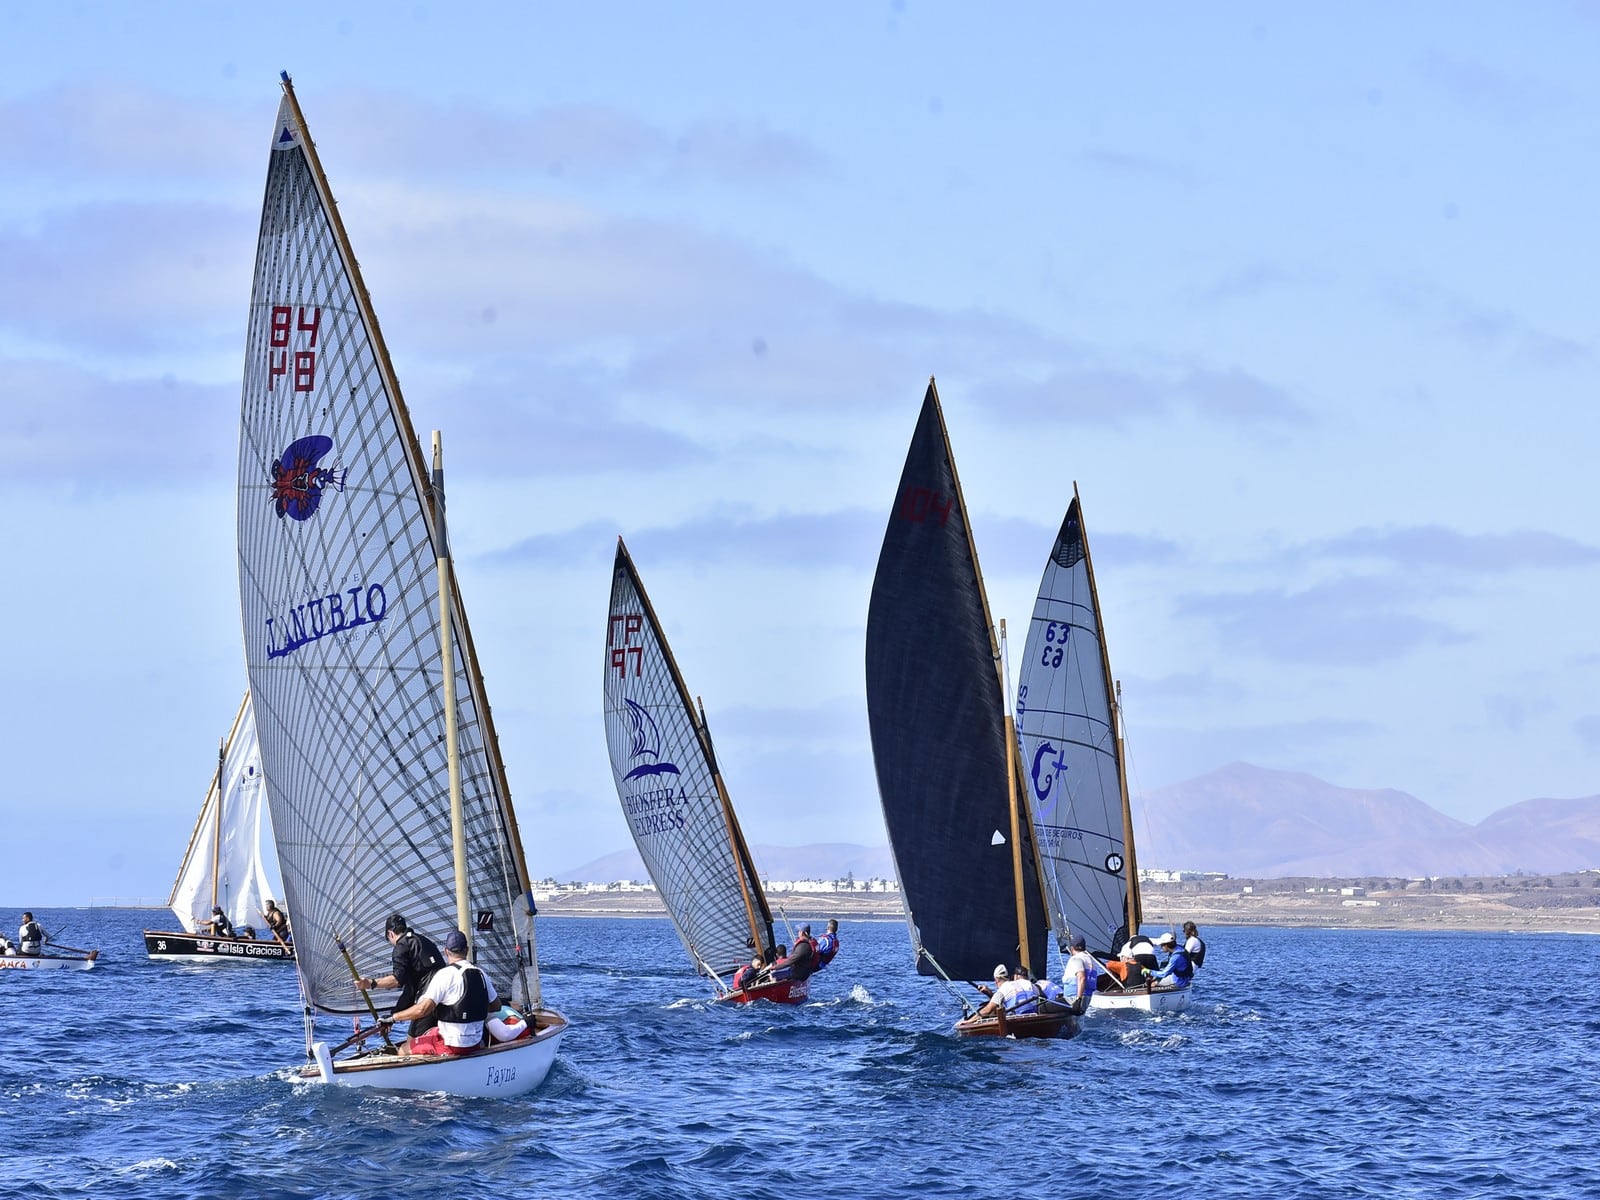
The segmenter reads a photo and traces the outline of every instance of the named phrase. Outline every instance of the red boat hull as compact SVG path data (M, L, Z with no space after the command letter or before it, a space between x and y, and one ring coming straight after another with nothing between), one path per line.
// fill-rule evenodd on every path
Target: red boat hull
M758 1000L766 1000L782 1004L800 1004L809 997L809 979L802 980L784 979L742 990L734 990L719 998L724 1003L747 1003Z

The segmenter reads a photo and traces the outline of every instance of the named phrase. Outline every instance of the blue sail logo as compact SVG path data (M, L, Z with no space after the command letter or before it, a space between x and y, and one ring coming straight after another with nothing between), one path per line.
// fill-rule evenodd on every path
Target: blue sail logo
M634 701L624 698L633 727L633 738L630 759L635 760L648 757L651 761L642 763L629 771L623 778L632 779L646 776L667 774L680 775L679 768L671 762L660 761L660 735L659 728L646 710Z
M1031 775L1035 795L1042 803L1048 800L1055 782L1069 766L1062 754L1058 753L1055 747L1047 741L1041 741L1033 759ZM1047 764L1043 761L1050 754L1057 754L1055 760ZM1054 806L1052 801L1043 807L1046 812ZM1046 767L1050 768L1047 773L1040 774Z

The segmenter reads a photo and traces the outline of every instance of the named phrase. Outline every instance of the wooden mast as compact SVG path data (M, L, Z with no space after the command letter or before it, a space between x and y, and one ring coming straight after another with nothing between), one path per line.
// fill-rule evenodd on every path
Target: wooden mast
M281 81L323 208L348 273L357 307L377 358L380 375L402 435L401 440L412 468L413 484L430 523L434 518L432 494L416 434L365 282L287 71L281 73ZM468 665L469 679L482 728L485 753L496 787L519 895L506 897L512 904L524 900L528 919L524 928L529 942L526 964L532 975L530 996L535 1005L542 1006L532 924L531 883L490 707L481 685L482 676L465 613L454 614L462 651ZM454 572L450 565L449 576L454 596Z
M1001 650L996 637L995 625L988 602L978 555L949 437L938 396L935 379L930 377L929 388L939 420L940 430L955 492L955 502L959 509L973 567L975 580L1002 700L1002 709L1006 712L1003 728L1006 746L1009 804L1011 812L1014 881L1019 939L1019 962L1031 970L1023 872L1019 841L1020 829L1016 799L1015 740L1013 723L1005 702L1006 682Z
M1102 615L1082 507L1075 481L1074 498L1079 514L1079 536L1082 543L1085 567L1095 619L1102 671L1108 696L1111 700L1119 792L1123 821L1123 865L1125 878L1127 934L1130 938L1137 933L1142 919L1130 799L1127 784L1123 738L1120 682L1114 680L1111 672Z
M432 433L433 476L432 480L435 509L435 546L439 593L441 654L446 746L456 912L456 928L466 934L470 929L464 818L460 773L453 633L450 559L447 532L441 433L437 430Z

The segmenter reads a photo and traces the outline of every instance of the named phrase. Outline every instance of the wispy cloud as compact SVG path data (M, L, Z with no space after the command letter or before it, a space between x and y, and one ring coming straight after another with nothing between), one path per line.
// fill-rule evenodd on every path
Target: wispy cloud
M484 561L502 565L542 564L565 566L583 565L611 555L620 532L635 557L693 567L735 563L751 567L773 567L800 570L839 568L870 572L883 532L884 514L859 508L836 512L759 515L743 510L725 509L677 525L622 529L608 522L590 522L579 528L532 536L484 557Z
M1438 525L1410 527L1360 528L1310 547L1311 554L1386 561L1405 568L1445 568L1465 573L1494 574L1517 569L1588 567L1600 563L1600 549L1561 535L1529 530L1500 533L1469 534Z
M1459 644L1471 638L1441 621L1405 610L1406 586L1387 579L1357 576L1297 591L1267 588L1242 593L1194 594L1178 599L1178 614L1215 623L1219 635L1233 650L1279 661L1354 666L1369 666L1398 659L1424 646Z

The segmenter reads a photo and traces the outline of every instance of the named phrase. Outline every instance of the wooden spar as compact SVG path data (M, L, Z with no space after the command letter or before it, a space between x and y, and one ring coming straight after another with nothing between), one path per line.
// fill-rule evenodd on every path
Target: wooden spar
M204 831L206 808L210 801L211 790L216 789L220 793L219 776L210 781L189 842L182 859L167 902L169 907L175 907L179 888ZM237 735L250 699L247 691L226 740L229 746Z
M760 884L749 858L749 852L731 805L731 801L717 764L702 701L697 697L699 719L698 728L711 770L712 778L717 790L752 935L756 948L764 953L773 943L770 914L764 896L760 897L764 920L758 923L751 891L751 881L759 890ZM763 946L763 923L766 938Z
M1014 724L1006 700L1007 683L1002 654L988 600L968 514L934 379L930 377L929 390L932 395L955 492L955 503L960 515L974 571L974 577L983 613L984 624L988 635L1005 717L1004 728L1006 747L1009 804L1011 812L1014 880L1019 932L1019 952L1021 964L1030 968L1025 888L1019 839L1020 827L1017 803Z
M1032 969L1027 925L1022 850L1022 820L1018 784L1017 756L1014 748L1016 741L1014 718L1008 703L1004 722L1006 742L1008 805L1010 818L1014 884L1019 942L1019 960L1022 966ZM999 622L999 642L1002 652L1002 697L1006 696L1009 689L1009 672L1005 657L1007 642L1005 619Z
M1116 727L1118 780L1122 809L1124 832L1124 860L1127 900L1127 918L1130 937L1138 931L1142 922L1142 910L1130 799L1126 775L1121 684L1119 680L1115 684L1114 712Z
M1079 513L1079 536L1082 542L1086 577L1089 584L1092 608L1095 618L1103 677L1107 694L1111 699L1118 781L1124 833L1123 860L1126 891L1126 915L1129 938L1137 933L1142 919L1130 799L1127 784L1123 738L1120 683L1112 678L1105 632L1081 502L1075 481L1074 497Z
M281 75L282 86L294 118L312 178L349 277L359 313L374 350L382 381L412 469L413 485L428 521L434 521L433 503L419 443L363 277L287 72ZM520 903L527 906L531 897L531 883L492 715L482 683L482 673L465 613L453 599L454 623L467 668L468 682L481 724L483 745L497 793L509 851L516 876L517 894L505 897L513 907ZM527 964L533 976L529 995L536 1006L541 1004L531 918L524 927L529 943ZM457 595L452 565L449 569L452 597Z
M467 934L470 928L464 816L459 761L454 650L452 634L452 594L443 469L441 432L435 430L432 435L433 474L432 481L436 521L435 540L440 606L440 628L446 746L456 910L456 928Z
M213 910L217 906L220 868L220 849L223 828L224 772L227 747L227 740L223 739L219 741L218 759L215 780L215 787L217 799L213 836L211 883L211 897Z

